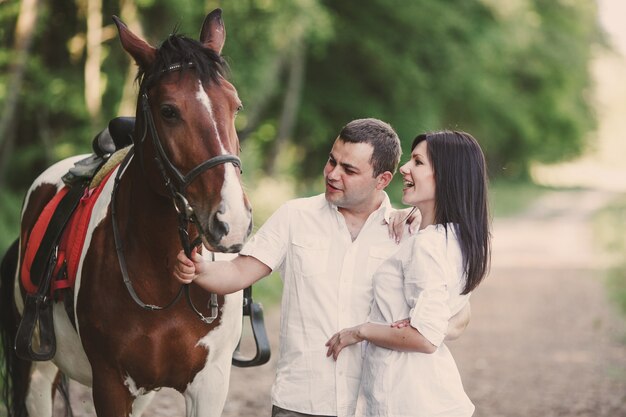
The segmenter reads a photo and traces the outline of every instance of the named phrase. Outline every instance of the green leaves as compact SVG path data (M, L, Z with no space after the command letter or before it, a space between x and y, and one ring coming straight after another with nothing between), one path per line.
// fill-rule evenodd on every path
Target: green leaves
M285 151L281 164L286 172L301 179L318 178L332 141L343 124L357 117L378 117L393 124L400 135L406 149L415 135L426 130L453 129L467 130L479 139L487 155L492 176L524 177L531 160L554 161L580 153L595 125L592 109L588 99L590 87L589 63L592 47L601 41L593 0L519 0L503 2L494 0L371 0L364 2L325 0L244 0L226 2L210 1L210 7L223 7L228 39L223 52L231 66L232 78L246 107L236 122L245 148L251 149L259 170L267 169L276 159L274 153ZM84 11L68 0L48 2L40 16L14 126L18 140L13 151L29 156L11 158L10 169L24 172L23 178L31 178L50 161L71 151L86 152L96 129L85 112L83 68L85 55L74 45L70 54L70 41L83 38L86 28ZM155 43L175 29L194 38L207 11L207 1L193 0L182 5L176 0L135 2L139 22L147 38ZM106 37L101 73L107 81L103 93L102 121L115 117L122 96L129 62L115 37ZM20 2L10 2L0 10L0 67L6 69L11 61L13 32ZM293 55L301 55L305 73L301 89L288 94L288 81L295 67ZM275 142L282 129L285 103L295 103L295 122L278 146ZM104 26L110 25L110 14L120 14L119 4L110 1L103 6ZM0 73L0 106L7 88L5 72ZM14 189L23 187L20 181L6 184ZM44 145L51 149L47 152L33 152Z

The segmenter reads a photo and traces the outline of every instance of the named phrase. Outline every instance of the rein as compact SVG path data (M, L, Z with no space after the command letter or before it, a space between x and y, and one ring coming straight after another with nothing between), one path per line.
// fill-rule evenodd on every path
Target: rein
M185 191L194 179L207 170L222 164L231 163L241 170L241 160L235 155L229 154L215 156L203 162L192 169L185 175L171 162L162 146L150 109L147 92L144 91L140 96L141 108L144 118L144 129L140 144L144 142L149 130L156 153L155 161L158 167L178 216L178 234L185 254L190 258L192 249L201 245L203 237L206 233L197 218L185 195ZM123 245L116 219L116 195L121 177L131 160L134 152L134 146L128 153L120 165L115 179L111 203L112 220L115 244L119 263L124 282L131 297L141 308L152 311L167 309L176 303L184 291L189 305L204 323L210 324L218 317L218 306L217 294L211 293L209 302L210 316L206 317L196 308L191 299L189 284L182 285L173 299L163 307L144 303L139 297L134 289L126 266L126 262L123 252ZM192 222L198 231L198 237L191 243L187 227ZM183 65L177 64L169 67L165 72L180 70ZM168 172L173 175L174 181L169 177ZM143 157L141 161L143 165Z

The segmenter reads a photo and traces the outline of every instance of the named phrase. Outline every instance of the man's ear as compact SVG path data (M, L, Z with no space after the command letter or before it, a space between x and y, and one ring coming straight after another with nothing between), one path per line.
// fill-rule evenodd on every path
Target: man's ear
M378 175L377 180L377 184L376 188L379 190L383 190L388 186L391 181L393 177L393 175L390 171L386 171Z

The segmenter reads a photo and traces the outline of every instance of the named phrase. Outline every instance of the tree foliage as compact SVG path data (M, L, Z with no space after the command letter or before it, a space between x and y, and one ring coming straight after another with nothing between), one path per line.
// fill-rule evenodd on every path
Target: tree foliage
M0 188L20 194L38 173L56 159L87 151L96 125L116 116L127 84L129 59L121 48L110 18L133 6L143 35L154 44L175 29L194 38L209 8L223 7L228 36L224 51L245 108L237 120L250 175L279 172L304 180L319 176L331 142L343 124L357 117L378 117L391 123L400 133L405 149L418 132L447 128L467 130L476 136L483 145L493 176L524 177L531 160L556 161L579 154L587 145L595 122L589 98L591 50L600 40L594 0L414 0L371 0L360 2L325 0L240 0L236 1L202 0L105 0L102 4L101 106L96 116L90 116L84 101L88 0L41 1L12 126L13 147L0 139ZM6 0L0 9L0 111L5 112L10 88L9 70L15 55L15 31L21 0Z

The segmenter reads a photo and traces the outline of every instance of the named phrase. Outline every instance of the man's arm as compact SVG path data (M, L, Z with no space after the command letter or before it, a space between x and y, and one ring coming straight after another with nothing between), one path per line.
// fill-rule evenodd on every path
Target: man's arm
M182 283L186 284L194 282L206 290L222 295L232 293L245 288L251 285L255 282L271 273L271 268L252 256L239 255L231 261L223 261L207 262L194 248L191 261L182 251L177 255L178 262L174 269L174 277Z

